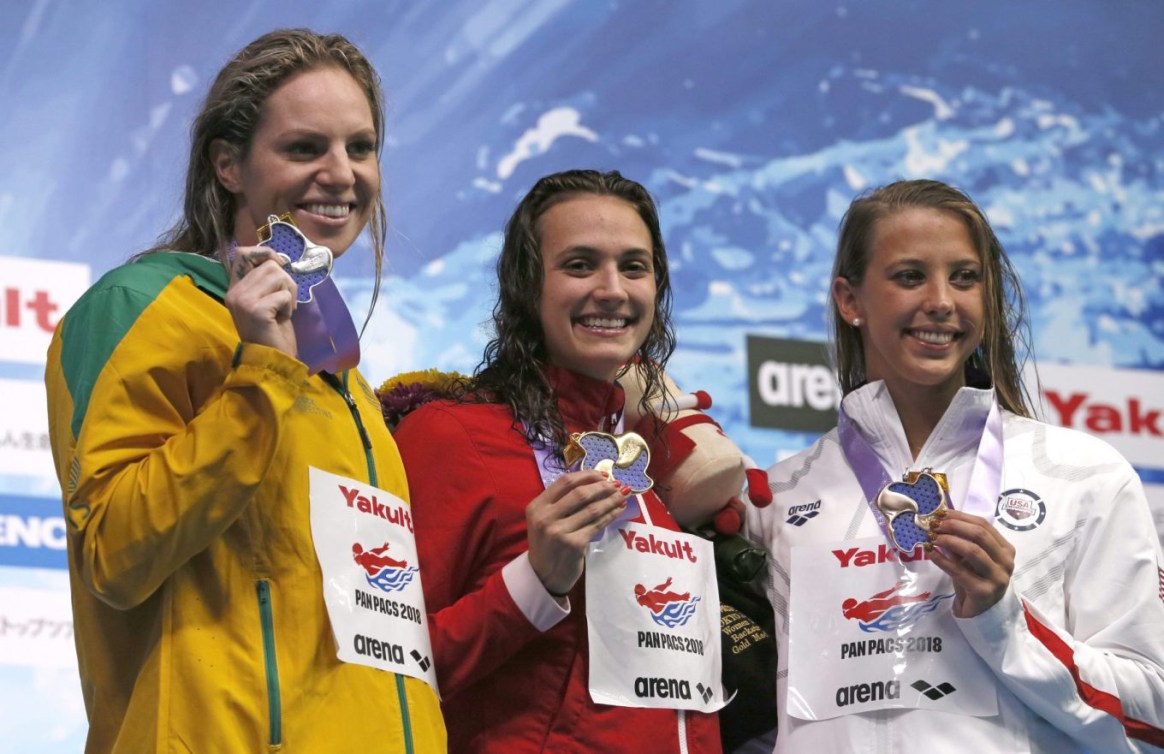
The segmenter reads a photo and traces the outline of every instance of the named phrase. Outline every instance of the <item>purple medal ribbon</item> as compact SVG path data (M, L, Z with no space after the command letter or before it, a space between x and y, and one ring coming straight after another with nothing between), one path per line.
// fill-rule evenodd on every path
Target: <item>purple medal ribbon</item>
M992 398L990 410L979 425L980 439L965 499L957 508L992 522L994 517L995 503L1001 484L1003 449L1002 422L997 400ZM838 414L838 436L843 454L857 478L867 502L878 524L891 544L895 544L889 530L889 523L875 502L883 489L893 481L874 452L871 445L845 411L843 401Z
M323 371L338 374L357 365L360 358L360 348L358 334L346 305L332 279L329 277L314 287L312 300L298 305L292 316L292 322L297 341L298 358L308 365L310 375Z
M293 223L271 215L265 228L270 236L258 244L270 248L290 260L283 268L295 281L297 288L297 307L291 318L297 344L297 358L308 366L310 376L323 370L335 374L357 366L360 358L359 337L347 307L330 275L332 252L325 247L312 243ZM233 263L236 245L233 241L227 253Z

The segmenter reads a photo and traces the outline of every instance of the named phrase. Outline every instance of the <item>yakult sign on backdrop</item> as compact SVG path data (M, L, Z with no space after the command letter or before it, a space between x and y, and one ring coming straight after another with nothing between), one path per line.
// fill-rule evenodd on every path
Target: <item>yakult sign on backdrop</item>
M43 364L52 333L61 316L90 284L90 273L88 264L48 261L0 256L0 360L28 364Z
M1083 431L1101 438L1110 443L1136 467L1164 470L1164 374L1152 371L1051 364L1040 364L1038 368L1043 402L1044 419L1050 423Z

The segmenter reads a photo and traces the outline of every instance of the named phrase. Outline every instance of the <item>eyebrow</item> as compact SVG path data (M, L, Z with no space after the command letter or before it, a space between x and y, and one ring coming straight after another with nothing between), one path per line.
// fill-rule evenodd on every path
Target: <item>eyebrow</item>
M584 254L594 256L605 255L605 252L595 247L584 244L579 244L563 248L559 253L562 254L571 253ZM638 247L631 247L614 253L618 256L642 256L650 258L654 256L651 251Z

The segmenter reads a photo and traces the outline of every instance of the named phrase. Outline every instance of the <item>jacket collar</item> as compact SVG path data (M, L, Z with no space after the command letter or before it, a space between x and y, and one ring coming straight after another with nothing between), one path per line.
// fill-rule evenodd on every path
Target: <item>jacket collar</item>
M854 421L877 455L891 469L903 470L930 467L940 471L951 466L968 451L974 454L981 437L980 430L994 399L994 389L963 387L958 391L921 450L916 461L912 458L904 431L892 398L883 381L873 381L848 394L843 401L845 412Z
M554 391L559 409L567 432L603 431L613 433L621 415L625 399L623 389L616 383L593 378L551 365L545 369L546 377Z

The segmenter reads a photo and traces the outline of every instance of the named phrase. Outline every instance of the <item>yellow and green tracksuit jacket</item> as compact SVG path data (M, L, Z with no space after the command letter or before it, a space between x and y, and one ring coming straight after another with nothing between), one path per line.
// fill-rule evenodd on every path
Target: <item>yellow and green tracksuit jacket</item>
M52 444L69 524L69 559L77 652L90 729L86 752L224 752L443 752L447 744L437 696L421 681L337 660L309 529L308 466L365 481L409 499L403 467L372 390L358 372L308 377L305 365L271 348L250 344L240 348L236 329L223 303L228 276L219 262L192 254L157 253L109 272L60 321L50 348L46 373Z

